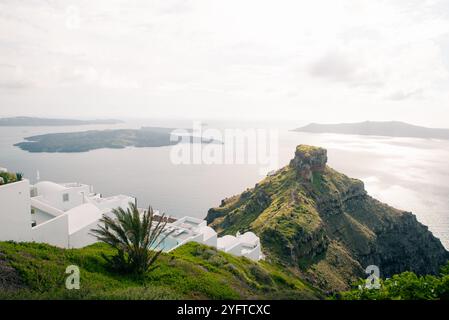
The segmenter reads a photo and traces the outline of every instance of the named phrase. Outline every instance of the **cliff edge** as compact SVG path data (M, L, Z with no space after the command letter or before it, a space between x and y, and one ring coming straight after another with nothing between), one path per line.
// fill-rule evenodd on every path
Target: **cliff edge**
M348 177L327 166L327 151L321 148L303 145L299 145L296 149L294 157L288 165L241 194L223 200L220 206L209 210L206 218L209 224L221 234L233 234L251 230L260 237L267 259L280 264L326 291L338 291L348 289L352 283L361 277L366 278L364 270L369 265L376 265L380 268L381 276L386 277L405 271L412 271L418 274L437 274L440 267L449 259L449 255L437 238L409 212L398 210L376 200L367 194L362 181Z

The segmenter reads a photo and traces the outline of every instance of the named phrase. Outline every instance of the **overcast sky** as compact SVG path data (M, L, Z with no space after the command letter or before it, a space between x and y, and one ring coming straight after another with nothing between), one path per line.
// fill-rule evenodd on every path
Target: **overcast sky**
M244 119L252 117L322 122L374 120L401 120L424 125L449 127L449 1L403 0L302 1L226 0L96 1L18 1L0 0L0 116L28 115L58 117L175 117Z

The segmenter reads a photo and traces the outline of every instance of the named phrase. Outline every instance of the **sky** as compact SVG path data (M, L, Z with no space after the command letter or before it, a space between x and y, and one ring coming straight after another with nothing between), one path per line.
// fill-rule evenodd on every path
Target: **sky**
M39 0L21 1L0 0L0 116L24 115L50 117L113 118L165 118L178 117L196 119L255 119L292 120L329 123L371 120L397 120L435 127L449 127L449 0L343 0L315 1L259 0L165 0L119 1L115 0L77 1Z

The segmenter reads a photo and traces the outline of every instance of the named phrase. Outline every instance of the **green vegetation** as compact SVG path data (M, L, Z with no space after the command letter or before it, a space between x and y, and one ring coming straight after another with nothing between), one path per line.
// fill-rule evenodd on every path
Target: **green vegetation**
M1 172L0 173L0 185L2 185L15 182L22 181L23 177L23 174L21 173L2 172Z
M120 149L128 147L157 147L174 145L180 142L181 138L175 139L171 139L174 128L144 127L139 129L94 130L81 132L53 133L26 137L24 142L16 143L15 145L26 151L33 152L47 152L52 153L59 152L63 153L84 152L103 148L116 149ZM191 136L187 136L182 139L187 139L191 142L214 143L218 143L218 141L204 138L204 139Z
M312 183L316 191L320 192L320 193L324 191L322 187L323 185L323 177L321 173L319 172L313 172L312 175Z
M319 148L315 146L301 144L296 147L296 153L300 153L304 155L304 157L310 158L313 153L320 149L321 148Z
M380 289L369 289L364 286L364 281L361 280L359 284L351 291L342 292L334 296L333 299L350 300L440 300L449 300L449 262L441 271L440 276L427 275L423 276L419 276L412 272L405 272L394 276L385 280L381 280L381 285Z
M91 231L99 241L106 243L118 251L111 259L105 257L113 270L140 275L145 274L156 261L162 250L150 250L150 249L159 247L169 234L162 234L162 233L168 221L163 214L156 222L153 210L151 207L141 216L136 204L130 203L127 209L120 208L111 210L115 217L104 216L100 221L99 228Z
M238 232L253 231L260 237L264 253L269 261L293 270L322 290L332 292L348 291L354 282L363 275L366 267L371 264L377 264L386 276L405 271L412 271L418 274L435 274L449 257L441 242L430 233L426 227L419 223L414 215L395 209L372 198L366 192L362 181L351 178L326 166L327 156L326 150L315 147L300 145L295 149L295 156L289 165L279 170L239 195L223 200L219 207L210 209L206 218L208 223L220 234L234 234Z
M86 152L92 150L104 148L119 149L132 146L139 147L156 147L172 145L178 142L170 140L170 132L174 129L166 128L143 128L139 130L131 129L103 130L95 130L80 132L55 133L33 136L25 138L26 142L21 142L14 145L24 150L31 152L64 152L68 153L77 152Z
M256 263L242 257L236 257L196 243L189 243L169 253L162 253L156 263L156 268L142 277L137 277L131 274L123 274L111 271L107 259L115 255L115 249L103 243L98 243L82 249L61 249L45 244L0 242L0 299L249 299L253 298L268 299L316 299L322 297L319 293L306 285L294 274L276 265L265 262ZM73 264L80 268L80 290L69 290L65 289L66 267Z
M127 273L123 274L111 270L108 262L115 254L115 249L104 243L98 243L82 249L61 249L46 244L26 243L0 242L0 299L150 299L312 299L322 299L324 295L307 285L294 270L264 261L256 263L242 257L236 257L206 246L195 243L189 243L170 253L162 253L156 263L156 268L140 277ZM381 281L381 289L365 289L363 279L359 283L362 289L356 286L351 290L332 295L330 299L342 300L381 299L395 300L402 299L449 299L449 263L438 276L427 275L419 276L411 272L405 272ZM80 267L80 290L69 290L65 288L66 269L70 264Z

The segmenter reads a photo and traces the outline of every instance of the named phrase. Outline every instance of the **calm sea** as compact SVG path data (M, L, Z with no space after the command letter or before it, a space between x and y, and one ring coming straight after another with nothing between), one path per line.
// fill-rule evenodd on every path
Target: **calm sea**
M170 157L172 147L146 148L104 149L81 153L29 153L13 146L27 136L46 133L115 128L138 128L143 125L181 128L192 128L192 123L188 121L133 121L118 125L106 125L67 127L0 127L0 167L22 172L33 182L37 181L35 172L39 171L41 180L51 180L59 182L80 182L93 185L96 192L106 195L125 194L137 197L139 206L152 206L173 216L189 215L204 218L209 208L220 204L221 199L241 192L261 180L266 174L265 166L254 164L208 164L180 165L173 164ZM288 131L305 123L286 124L246 123L239 124L208 121L207 128L275 128L279 134L278 155L278 167L286 165L292 157L296 144L310 144L328 148L329 164L336 169L352 177L362 179L371 195L395 207L414 212L422 223L428 225L430 229L449 249L449 141L401 138L369 137L346 135L298 133Z

